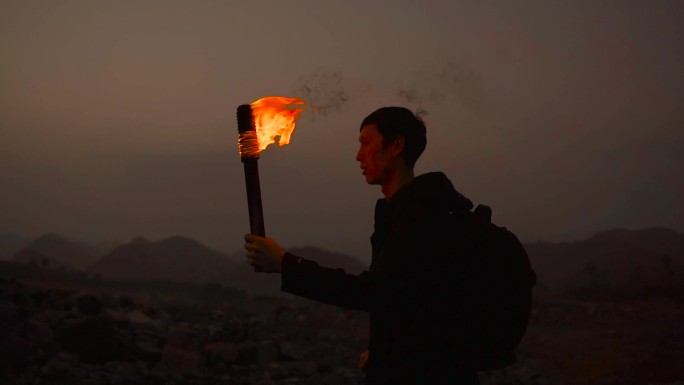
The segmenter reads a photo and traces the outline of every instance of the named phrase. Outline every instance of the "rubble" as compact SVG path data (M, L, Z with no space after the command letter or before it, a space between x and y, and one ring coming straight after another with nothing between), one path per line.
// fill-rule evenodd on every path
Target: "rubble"
M67 384L250 384L355 385L363 383L363 374L357 367L359 356L367 347L368 315L296 298L290 300L276 297L230 298L195 302L157 293L137 293L30 285L0 279L0 383L4 385ZM618 302L594 301L548 296L536 301L527 335L518 349L518 363L504 370L481 372L481 385L635 384L683 384L684 376L675 364L684 360L683 303L677 300L646 299Z
M308 302L261 298L255 301L240 299L199 306L191 303L166 300L153 304L141 297L100 292L85 293L75 289L37 288L0 279L0 326L3 332L0 336L0 384L103 384L322 384L362 384L362 373L354 370L345 372L344 368L355 368L357 354L363 342L339 332L326 331L325 323L336 309ZM318 350L329 350L329 339L339 334L336 340L345 354L328 355L324 360L333 362L336 373L331 367L316 360L316 349L310 348L320 340L323 345ZM278 323L284 306L295 315Z

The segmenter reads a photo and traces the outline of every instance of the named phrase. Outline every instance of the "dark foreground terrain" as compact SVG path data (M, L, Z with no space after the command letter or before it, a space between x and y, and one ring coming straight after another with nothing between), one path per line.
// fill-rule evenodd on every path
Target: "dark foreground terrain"
M362 384L362 374L357 368L358 355L365 349L368 323L367 314L343 310L305 300L262 297L249 297L246 293L217 285L108 283L84 279L78 282L25 279L4 276L0 280L0 384ZM520 348L519 363L505 370L481 374L482 384L684 384L684 304L672 295L655 295L608 299L582 295L555 295L538 293L529 331Z

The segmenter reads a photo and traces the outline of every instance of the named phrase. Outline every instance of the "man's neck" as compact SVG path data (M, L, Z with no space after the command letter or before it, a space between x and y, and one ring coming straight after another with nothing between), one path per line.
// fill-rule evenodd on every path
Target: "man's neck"
M389 200L401 187L410 182L414 179L414 174L413 169L401 168L397 172L393 174L389 181L381 186L381 190L385 197Z

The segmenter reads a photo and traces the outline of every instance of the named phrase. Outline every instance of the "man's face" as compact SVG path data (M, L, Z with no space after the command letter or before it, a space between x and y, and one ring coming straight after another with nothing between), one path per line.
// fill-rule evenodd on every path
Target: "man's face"
M360 147L356 155L356 160L360 162L360 166L368 184L377 184L381 185L388 181L391 174L396 164L396 151L393 151L392 145L385 146L382 135L377 128L375 124L368 124L361 129L359 137Z

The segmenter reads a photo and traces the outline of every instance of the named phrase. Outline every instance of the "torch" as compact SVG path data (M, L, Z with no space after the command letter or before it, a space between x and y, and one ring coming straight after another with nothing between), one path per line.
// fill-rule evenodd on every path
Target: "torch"
M258 168L259 151L257 134L254 122L253 112L250 105L242 105L237 108L238 136L238 147L241 159L244 166L245 181L247 192L248 205L250 228L251 233L260 236L265 236L265 228L263 216Z
M244 166L245 181L247 193L248 208L251 233L264 237L265 231L258 166L258 160L262 151L278 137L278 143L281 147L289 143L291 136L294 131L296 119L303 109L299 108L292 108L293 105L302 105L306 103L302 100L297 98L277 97L264 97L248 105L242 105L237 108L238 138L238 148L241 160ZM259 270L255 266L255 272Z

